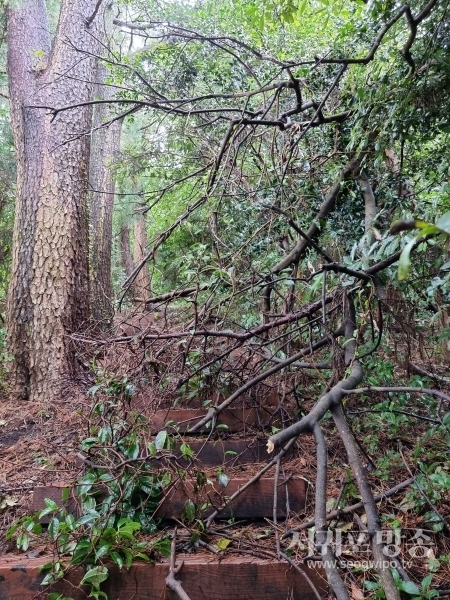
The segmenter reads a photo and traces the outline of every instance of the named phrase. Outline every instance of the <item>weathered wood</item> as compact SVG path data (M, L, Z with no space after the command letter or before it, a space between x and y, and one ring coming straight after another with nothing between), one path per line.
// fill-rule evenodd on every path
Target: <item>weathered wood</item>
M194 501L199 510L205 504L210 505L198 515L205 517L247 482L246 478L236 478L230 480L225 488L217 482L205 485L200 491L194 492L195 484L192 480L180 481L171 488L156 513L157 518L169 519L174 518L181 519L187 498ZM263 478L253 484L235 499L233 503L219 514L224 518L261 518L273 516L273 502L274 478ZM278 488L277 513L280 518L287 516L287 508L294 513L301 512L305 504L305 490L304 481L299 478L290 478L286 484L280 482ZM50 486L39 486L34 489L32 504L32 511L42 510L45 506L44 498L50 498L60 506L64 484ZM76 501L72 495L67 509L77 515Z
M228 409L223 411L218 415L217 424L222 426L220 430L232 433L243 431L251 427L256 427L263 428L270 424L275 424L275 420L270 413L262 409L252 408L248 409L242 408ZM159 410L153 415L149 416L149 420L154 433L166 428L171 429L176 429L180 432L186 432L202 418L204 417L207 411L206 409L170 409L166 410ZM173 422L170 426L166 427L167 422ZM203 431L209 431L208 427L205 427Z
M216 556L177 555L177 560L184 560L183 567L177 576L190 598L197 600L284 600L294 598L298 600L313 600L315 596L309 584L304 577L285 563L246 556L223 556L219 562ZM116 565L109 566L109 579L100 586L110 600L177 600L176 594L165 587L165 579L169 570L168 560L158 564L136 563L129 569L120 571ZM30 559L25 557L8 555L0 558L0 600L34 600L43 589L40 585L44 575L39 572L39 567L52 560L50 556ZM88 587L79 588L79 583L83 575L82 568L76 568L70 572L67 579L56 583L50 590L77 600L85 600L88 595ZM326 585L319 571L301 566L320 593L326 594ZM48 600L48 593L44 592L38 596L42 600Z
M211 467L218 466L229 467L246 464L261 463L267 462L271 458L267 452L267 439L259 439L247 440L243 439L237 440L220 439L213 441L197 440L185 440L184 442L191 449L194 454L191 460L185 459L180 449L181 444L179 442L173 451L168 452L168 461L185 468L192 464L197 467ZM77 466L81 468L89 463L89 456L83 453L79 453L76 458ZM165 461L154 461L154 468L163 468L167 466ZM285 455L288 456L292 455L292 449Z
M199 508L206 504L212 505L202 512L202 516L208 516L211 512L222 504L225 499L231 496L240 488L247 483L248 478L236 479L229 480L228 486L224 487L215 481L213 486L209 485L204 486L199 492L194 493L194 483L190 480L173 487L168 493L163 503L156 513L156 517L168 519L182 517L186 499L191 498ZM220 513L220 517L227 518L233 517L238 518L256 518L273 517L274 478L262 478L254 483L234 500L232 504ZM299 512L305 507L305 491L304 480L297 478L291 478L286 485L281 483L278 487L277 514L280 518L287 516L287 503L291 512Z
M212 442L198 441L187 441L185 442L195 454L194 464L198 466L209 467L220 466L227 467L244 464L248 464L266 462L272 458L267 454L266 440L224 440L220 439ZM190 461L183 459L181 454L177 448L176 453L176 458L177 462L184 466L188 465Z

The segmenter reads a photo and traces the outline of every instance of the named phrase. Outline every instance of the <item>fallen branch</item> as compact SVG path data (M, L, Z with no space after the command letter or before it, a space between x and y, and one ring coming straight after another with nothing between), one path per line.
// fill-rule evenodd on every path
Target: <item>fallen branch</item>
M313 351L322 347L329 343L329 338L328 336L315 344L310 348L304 349L274 366L266 371L261 373L247 382L219 405L211 408L205 416L197 423L193 426L190 432L195 432L199 430L209 422L214 419L227 407L248 390L271 375L294 363L300 358L313 352ZM295 434L286 437L285 441L287 441L292 437L296 437ZM332 335L336 336L341 333L340 329ZM283 445L280 442L278 446Z
M374 499L376 503L380 502L386 498L390 497L414 483L415 479L416 478L412 477L389 489L375 496ZM364 507L364 503L361 501L359 502L345 507L341 509L337 509L332 511L326 515L326 520L329 521L340 518L345 515L350 514ZM316 522L314 518L296 527L283 534L282 539L285 539L294 533L297 532L314 527Z
M350 600L345 583L340 575L336 565L336 558L329 542L326 514L327 464L327 449L324 435L319 424L317 422L313 431L316 444L317 464L315 505L316 535L316 541L317 547L320 551L328 582L337 600Z
M176 547L176 535L177 529L175 528L171 545L171 553L170 562L169 573L166 578L165 582L167 587L176 593L181 600L191 600L184 590L182 586L181 582L175 579L175 575L180 571L183 565L183 560L175 567Z
M167 302L175 299L187 297L193 294L203 290L209 286L205 285L189 288L182 290L177 290L167 293L156 296L149 299L145 300L145 304L153 304Z
M409 361L408 362L408 366L411 370L417 374L433 379L437 381L442 382L447 384L450 383L450 377L446 377L431 373L422 368L415 364Z
M280 551L280 557L286 561L297 571L301 574L303 578L307 581L311 588L315 596L319 600L323 597L321 596L310 578L300 566L293 560L284 553Z

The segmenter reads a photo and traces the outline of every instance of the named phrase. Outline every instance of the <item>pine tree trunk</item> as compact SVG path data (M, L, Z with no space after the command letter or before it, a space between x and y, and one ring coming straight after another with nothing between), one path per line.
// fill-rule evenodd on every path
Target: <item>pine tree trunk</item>
M148 244L146 212L144 212L144 208L142 208L139 213L134 225L134 263L136 267L148 253ZM139 271L133 284L134 296L137 302L144 302L151 297L151 281L148 266L146 263Z
M89 101L92 97L92 83L97 59L79 53L76 48L98 54L103 26L103 4L90 24L89 20L96 8L97 0L63 0L55 40L51 43L44 0L24 0L17 9L8 8L8 68L13 132L18 169L16 210L13 245L12 276L8 295L7 318L9 349L14 359L12 372L14 389L20 398L35 400L58 400L77 370L76 359L69 335L82 328L89 315L87 177L89 158L89 137L81 134L91 128L91 107L81 107L59 113L53 121L46 111L31 106L65 106Z
M109 127L105 128L100 126L113 117L106 103L95 106L93 121L93 132L91 138L91 156L89 172L90 196L90 264L91 286L91 310L95 323L105 330L111 327L113 316L111 270L112 231L112 223L115 187L115 180L112 167L118 158L120 144L121 120L114 121ZM107 72L105 66L99 65L97 76L99 84L95 96L107 99L112 97L111 88L104 86Z
M133 261L131 252L130 235L130 229L126 223L122 223L120 230L120 247L122 266L126 277L128 278L131 274L133 270Z

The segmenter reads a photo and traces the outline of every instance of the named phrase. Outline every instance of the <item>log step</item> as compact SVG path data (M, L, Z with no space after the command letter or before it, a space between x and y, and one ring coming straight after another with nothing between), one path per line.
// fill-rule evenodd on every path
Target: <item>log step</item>
M286 563L240 555L232 556L223 556L219 562L216 556L180 555L176 559L184 561L183 567L176 577L192 600L284 600L294 598L298 600L314 600L316 596L306 578ZM166 587L165 580L169 570L168 561L156 564L134 563L129 570L120 571L116 565L109 566L109 578L100 586L110 600L133 598L133 600L177 600L178 596ZM48 594L39 586L44 576L39 571L40 566L52 560L52 557L25 558L24 556L8 555L0 558L0 600L32 600L38 596L43 600L48 599ZM75 568L68 574L67 579L58 581L50 590L76 600L85 600L89 592L89 587L80 588L79 584L84 573L83 569ZM326 585L320 572L301 565L301 567L323 598L326 593Z
M267 440L255 439L251 440L239 439L240 440L219 439L211 442L196 439L198 440L185 440L183 443L187 445L193 453L192 460L184 458L180 448L181 444L177 444L176 448L171 451L167 451L167 461L184 468L188 468L191 464L197 468L206 467L217 467L221 466L227 468L239 465L259 463L266 463L271 457L267 452ZM84 453L79 453L76 458L77 466L81 468L89 463L89 456ZM154 468L164 468L168 466L164 459L160 461L154 461ZM291 449L285 456L292 456L292 449Z
M230 467L238 465L266 462L271 458L266 451L267 440L224 440L220 439L212 442L198 441L184 441L195 454L194 465L200 467ZM178 448L175 453L177 463L184 467L189 466L189 461L183 458Z
M269 425L275 425L280 422L266 411L260 408L237 408L233 409L226 409L219 414L217 420L217 425L222 426L221 430L232 433L244 431L250 427L266 428ZM152 432L155 433L163 429L175 429L182 433L186 432L202 418L206 415L208 409L176 409L160 410L148 417L151 425ZM209 432L211 424L207 424L202 431ZM170 426L165 427L168 422L173 422Z
M199 508L206 504L211 505L201 513L201 517L206 517L216 508L220 506L225 499L233 494L249 480L245 478L232 478L225 488L217 482L205 485L197 494L193 491L195 483L191 480L181 481L169 489L165 498L155 514L156 517L166 519L181 518L188 498L192 499ZM273 517L274 483L274 478L262 478L255 482L234 500L232 504L220 513L220 518L228 518L232 517L240 519ZM277 508L277 515L281 518L286 517L288 512L299 513L305 508L305 485L303 479L292 477L284 485L281 479L278 485ZM45 498L49 498L61 506L63 489L68 486L61 484L50 486L37 486L34 490L32 504L32 510L36 512L45 508ZM77 502L73 493L67 508L73 514L77 515Z

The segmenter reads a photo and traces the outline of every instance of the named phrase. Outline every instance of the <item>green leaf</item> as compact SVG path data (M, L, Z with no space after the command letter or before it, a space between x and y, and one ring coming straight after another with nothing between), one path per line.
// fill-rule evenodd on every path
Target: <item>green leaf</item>
M17 548L23 551L24 551L28 550L30 541L30 537L28 533L26 531L22 531L19 535L16 542Z
M100 584L108 578L108 569L103 566L96 566L88 571L84 576L79 585L88 584L93 586L97 591L100 587Z
M364 586L367 590L371 591L379 589L379 583L371 581L366 581L364 582Z
M93 446L99 442L98 438L94 437L88 437L90 438L85 438L81 443L81 450L85 451L90 449Z
M90 540L86 539L81 539L78 543L74 551L73 558L72 556L71 564L76 565L82 563L90 553L92 549Z
M96 551L95 556L97 561L102 557L108 554L111 548L111 544L109 543L103 543Z
M103 600L108 600L108 597L106 593L99 590L91 590L90 595L90 597L95 598L93 599L98 600L101 598L105 599Z
M11 538L17 530L22 524L22 520L19 519L15 524L8 529L6 536L6 540L10 540Z
M119 569L122 569L124 562L123 564L123 559L119 552L115 551L111 551L109 555L114 562L114 563L118 565Z
M50 520L48 527L48 532L50 536L54 539L57 535L59 528L59 526L60 522L58 518L54 517Z
M196 506L194 502L193 501L189 499L185 504L184 506L183 515L185 519L189 522L193 521L195 517L196 510Z
M90 511L89 513L84 515L77 520L76 522L76 526L78 527L85 524L89 523L99 518L100 514L96 511Z
M180 451L182 454L184 458L189 458L193 457L195 453L190 447L190 446L183 442L180 447Z
M145 554L141 552L136 552L134 555L134 559L141 559L147 562L150 562L150 557Z
M118 536L125 539L134 540L134 532L141 529L141 524L126 518L119 520L118 527Z
M157 450L156 445L152 442L148 442L147 447L149 452L151 456L155 456L157 452Z
M431 235L435 235L440 233L440 229L436 226L431 224L427 224L425 227L421 228L421 230L418 236L419 237L425 237Z
M135 442L134 442L130 444L126 450L125 454L127 458L134 459L135 459L139 456L140 448L139 443Z
M46 507L53 511L58 511L59 509L58 505L52 500L48 498L45 498L44 500Z
M124 562L127 569L131 567L133 559L133 556L130 550L124 547L123 552L125 556L125 560Z
M408 582L400 582L399 585L401 590L408 594L413 595L420 595L420 591L417 585L411 581L406 581Z
M39 523L35 523L32 529L32 532L36 535L40 535L42 532L42 525Z
M165 430L161 430L157 435L155 441L155 446L157 450L162 450L164 447L166 443L167 439L167 431Z
M165 536L165 538L158 540L154 545L154 549L164 556L169 557L171 553L171 542L169 538Z

